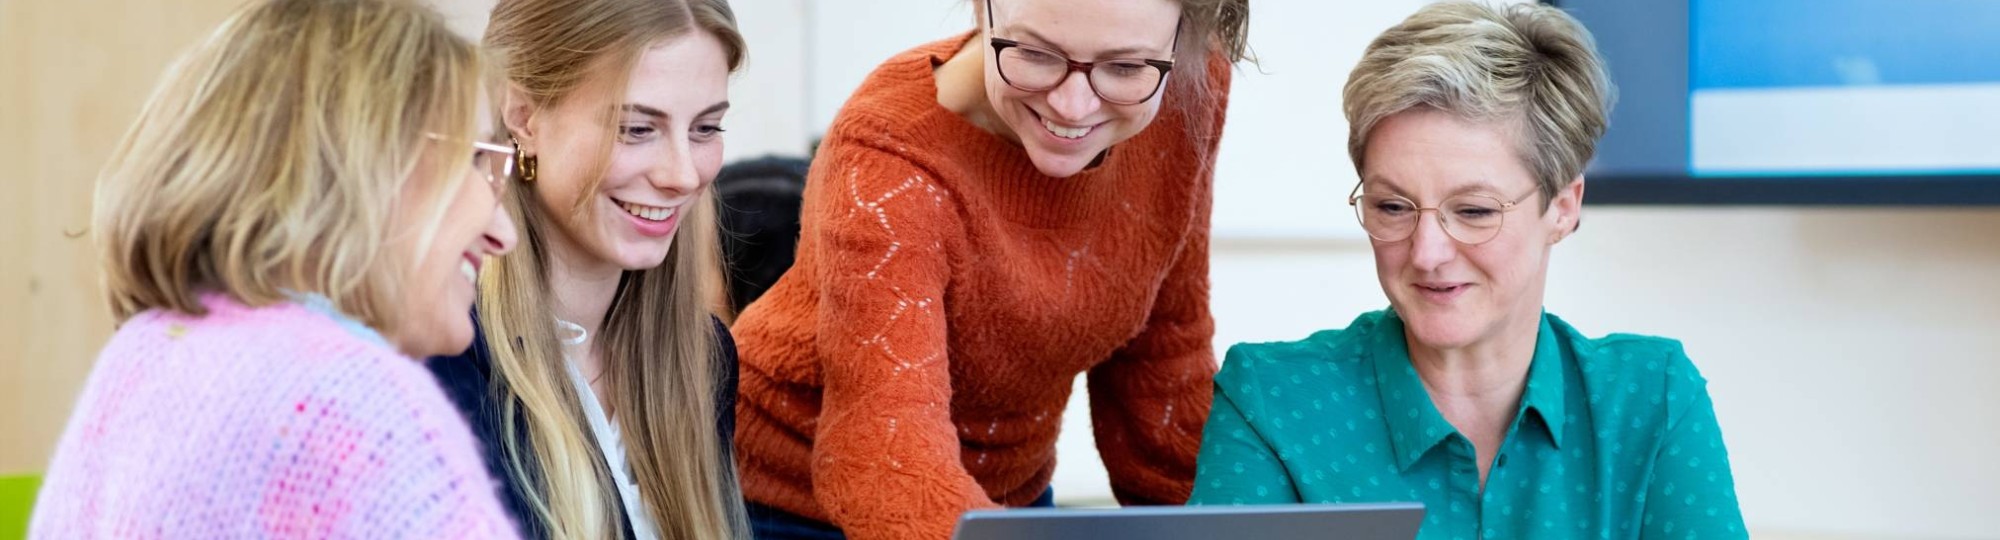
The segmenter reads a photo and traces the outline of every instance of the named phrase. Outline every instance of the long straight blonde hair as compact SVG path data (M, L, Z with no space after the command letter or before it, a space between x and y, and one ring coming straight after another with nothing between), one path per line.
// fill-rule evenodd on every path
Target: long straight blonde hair
M748 533L733 463L717 430L717 397L726 375L712 354L716 348L705 288L714 282L716 237L713 194L704 194L686 213L663 266L623 273L594 347L604 360L607 391L646 510L665 538L746 538ZM492 386L502 406L502 443L510 474L532 489L528 500L549 533L558 538L613 538L622 534L619 499L594 439L587 435L580 397L569 381L553 321L548 239L556 220L589 218L588 198L553 215L536 201L530 182L507 201L524 224L527 239L482 279L478 314L499 375ZM566 99L603 99L606 140L616 131L615 109L643 50L660 42L706 31L724 44L732 72L741 64L745 47L726 0L502 0L495 9L484 40L489 52L499 58L509 82L525 92L538 111ZM588 173L592 190L607 166L611 148L607 143ZM576 91L588 79L603 79L606 96L577 96ZM527 448L515 443L521 428L526 429Z
M419 245L428 244L446 207L443 194L431 201L399 200L405 182L441 182L440 194L455 193L469 165L460 159L438 159L435 170L416 171L431 133L469 153L482 83L482 59L472 44L450 32L437 13L406 0L269 0L246 5L169 69L100 175L93 205L92 233L104 270L103 282L115 319L122 322L137 312L155 308L205 314L198 295L217 291L251 306L283 301L287 291L322 293L341 311L385 333L394 328L409 254L384 252L392 234L420 234ZM398 205L422 205L430 219L419 231L390 231L390 218Z

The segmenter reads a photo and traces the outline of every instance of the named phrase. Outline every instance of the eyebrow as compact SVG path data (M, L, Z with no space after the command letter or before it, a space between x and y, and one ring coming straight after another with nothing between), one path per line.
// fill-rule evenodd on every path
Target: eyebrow
M645 115L660 120L664 120L671 117L667 113L656 108L641 104L632 103L622 105L620 110ZM730 102L725 100L714 104L701 111L696 117L705 116L725 111L730 108Z
M1099 52L1097 58L1102 60L1132 58L1158 52L1144 47L1127 46L1107 50ZM1071 53L1058 46L1054 45L1054 42L1030 28L1016 27L1012 24L1005 26L1010 29L1016 29L1028 37L1039 43L1044 47L1054 49L1066 55Z
M1482 192L1498 197L1501 192L1495 184L1483 179L1474 181L1459 186L1446 193L1443 198L1447 199L1461 195ZM1408 192L1389 180L1378 176L1365 179L1363 184L1383 187L1392 193L1407 198L1411 197Z

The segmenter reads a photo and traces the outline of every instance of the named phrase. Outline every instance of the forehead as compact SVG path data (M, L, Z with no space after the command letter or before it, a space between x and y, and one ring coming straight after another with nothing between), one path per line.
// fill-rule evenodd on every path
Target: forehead
M1180 16L1180 3L1176 0L987 0L992 10L995 33L1003 37L1022 39L1038 36L1050 42L1036 44L1061 48L1066 54L1079 55L1110 50L1127 49L1164 53L1169 46Z
M1494 191L1509 195L1535 186L1535 178L1520 157L1517 131L1510 122L1471 122L1451 114L1430 109L1415 109L1388 116L1369 132L1361 174L1364 182L1401 194L1443 197L1473 191Z
M603 106L618 107L627 104L636 104L675 114L694 114L684 109L694 103L699 110L726 99L729 71L726 52L720 40L705 32L697 31L653 43L638 52L629 72L620 74L614 55L601 55L594 60L584 81L559 104L578 113L596 111ZM624 87L615 92L610 85L621 82L621 74Z

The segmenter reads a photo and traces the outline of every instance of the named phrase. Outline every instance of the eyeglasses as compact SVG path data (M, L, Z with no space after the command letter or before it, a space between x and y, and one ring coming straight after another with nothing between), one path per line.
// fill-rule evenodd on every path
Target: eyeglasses
M510 146L478 141L469 141L473 148L472 163L474 170L482 171L497 200L504 200L507 184L514 171L516 150ZM453 142L457 140L434 133L426 133L425 137L433 141L446 142Z
M1395 195L1366 193L1361 190L1365 183L1356 185L1347 202L1355 208L1357 219L1370 237L1381 242L1398 242L1409 238L1419 225L1419 217L1423 211L1434 211L1443 230L1456 241L1469 245L1479 245L1494 239L1504 226L1505 214L1540 191L1532 191L1510 202L1503 202L1491 196L1474 194L1460 195L1448 198L1436 207L1422 207L1407 198Z
M1171 61L1141 58L1113 59L1090 62L1078 62L1054 51L994 36L990 41L997 59L997 69L1004 82L1017 89L1029 92L1045 92L1058 86L1073 72L1081 71L1095 94L1106 102L1122 105L1131 105L1145 102L1157 94L1168 73L1175 64ZM992 0L986 0L987 18L989 36L993 28ZM1176 48L1181 25L1177 22L1170 51Z

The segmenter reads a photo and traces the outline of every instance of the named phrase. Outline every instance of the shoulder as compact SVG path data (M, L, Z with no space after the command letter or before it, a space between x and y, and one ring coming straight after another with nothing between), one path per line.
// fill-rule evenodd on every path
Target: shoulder
M891 57L876 67L842 105L828 128L823 147L860 146L895 151L915 142L911 134L932 132L926 117L938 111L936 82L933 72L936 65L951 57L972 34L968 32L920 45Z
M1216 381L1217 392L1233 395L1257 391L1272 383L1304 384L1308 379L1316 386L1339 382L1348 382L1364 379L1369 369L1364 363L1376 333L1382 331L1387 317L1386 310L1362 314L1345 328L1318 331L1301 340L1259 343L1242 343L1230 347Z
M1614 333L1591 339L1560 318L1550 315L1550 323L1574 355L1577 371L1596 405L1629 411L1640 408L1661 408L1667 410L1670 422L1696 397L1706 394L1707 382L1686 352L1681 341L1664 337L1624 333Z

